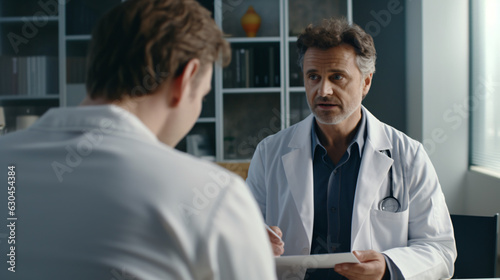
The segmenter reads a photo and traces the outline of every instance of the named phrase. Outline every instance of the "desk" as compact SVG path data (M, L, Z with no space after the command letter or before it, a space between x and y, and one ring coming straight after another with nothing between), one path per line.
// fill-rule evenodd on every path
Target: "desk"
M250 162L217 162L217 164L235 173L240 176L245 180L246 180L248 173Z

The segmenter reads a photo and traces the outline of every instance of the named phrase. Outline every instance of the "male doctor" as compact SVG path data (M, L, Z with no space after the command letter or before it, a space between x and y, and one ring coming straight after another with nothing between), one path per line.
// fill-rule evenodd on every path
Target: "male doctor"
M375 69L376 53L372 37L356 25L349 25L345 19L323 20L321 25L307 27L297 40L300 63L302 67L307 98L312 114L303 121L264 140L258 145L250 166L247 182L259 205L265 220L284 240L284 255L302 255L347 252L354 251L361 264L342 263L331 269L292 269L279 271L279 279L410 279L439 279L453 276L456 253L453 230L446 204L436 173L422 145L399 131L377 120L361 103L369 91ZM270 236L276 255L283 254L283 243Z
M213 63L220 57L224 62L229 60L230 48L207 10L193 0L128 0L115 7L100 20L92 36L88 61L87 82L88 96L80 107L51 109L28 129L0 137L0 179L3 187L0 196L2 204L1 221L9 221L11 227L0 226L0 251L3 257L0 266L0 280L55 279L81 280L98 279L134 280L197 279L277 279L271 248L258 207L242 179L211 163L201 161L173 148L193 126L200 113L203 98L210 90Z

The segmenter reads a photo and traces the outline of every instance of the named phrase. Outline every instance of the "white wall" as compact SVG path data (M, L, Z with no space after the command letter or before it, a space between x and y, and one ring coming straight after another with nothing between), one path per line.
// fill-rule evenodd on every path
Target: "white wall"
M477 170L469 170L468 164L469 142L468 128L469 70L469 11L468 0L406 0L407 84L407 129L409 135L423 142L438 173L451 213L475 215L492 215L500 212L500 176L487 174Z
M407 86L407 131L410 136L423 142L437 171L451 214L461 214L490 216L500 212L500 176L493 174L486 174L475 169L469 170L468 162L469 144L468 126L469 66L469 13L468 0L406 0ZM496 275L500 276L500 269Z
M465 203L466 178L468 167L468 115L461 109L462 104L467 104L469 83L468 60L469 49L468 38L468 0L424 0L420 1L412 0L407 0L407 82L408 134L412 137L422 141L437 171L451 213L465 213Z

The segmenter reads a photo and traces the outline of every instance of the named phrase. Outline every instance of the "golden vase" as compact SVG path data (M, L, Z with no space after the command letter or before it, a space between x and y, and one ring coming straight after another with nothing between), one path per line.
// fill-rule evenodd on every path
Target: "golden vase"
M247 11L243 16L241 19L241 24L248 38L249 37L256 37L256 35L260 27L261 22L261 18L255 11L253 7L254 6L249 6L248 10Z

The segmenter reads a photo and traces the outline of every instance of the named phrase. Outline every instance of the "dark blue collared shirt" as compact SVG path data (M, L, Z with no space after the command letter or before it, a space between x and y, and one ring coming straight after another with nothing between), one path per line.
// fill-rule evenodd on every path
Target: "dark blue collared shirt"
M311 254L320 254L346 252L350 252L351 232L352 217L354 198L363 149L366 137L366 118L363 113L355 135L344 154L336 165L335 165L328 155L326 150L319 140L316 119L313 119L313 123L311 131L312 143L313 172L314 184L314 218L313 237L311 250ZM310 269L307 273L305 279L343 279L340 275L335 273L333 269L318 269L314 270Z

